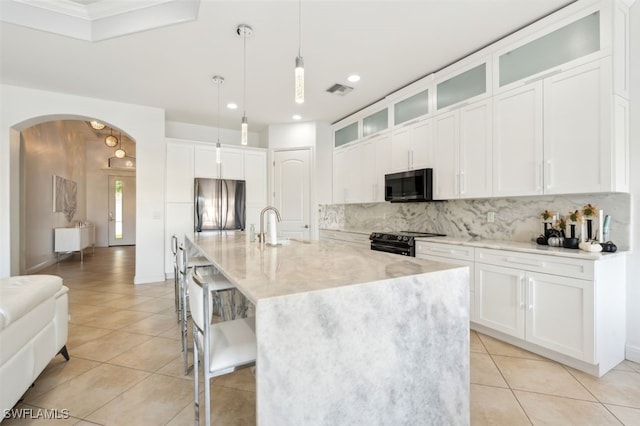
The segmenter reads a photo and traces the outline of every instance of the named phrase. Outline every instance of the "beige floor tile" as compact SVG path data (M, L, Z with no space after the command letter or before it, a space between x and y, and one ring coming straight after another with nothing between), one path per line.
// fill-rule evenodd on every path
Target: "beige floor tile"
M472 352L470 355L470 371L471 383L507 388L508 387L500 372L494 363L490 355L486 354Z
M628 360L624 360L613 369L618 370L631 371L635 372L640 373L640 364Z
M157 373L162 374L183 378L187 379L192 380L193 376L193 369L191 368L188 375L184 376L184 363L182 354L180 350L178 350L178 356L158 370L157 369ZM190 350L188 353L188 365L191 366L193 365L193 354Z
M605 404L606 408L610 410L617 419L623 424L627 426L640 425L640 409L620 406L608 404Z
M93 327L89 327L72 323L69 323L68 328L68 332L67 347L70 353L72 353L74 348L86 343L100 338L112 332L112 330Z
M487 351L482 343L482 342L478 336L478 333L472 330L471 329L470 336L470 351L472 352L487 353Z
M571 369L571 372L600 402L636 408L640 408L640 374L633 372L617 370L612 370L600 378L595 377L579 371Z
M157 313L164 312L169 309L174 312L175 307L175 303L173 299L159 298L147 298L151 300L149 300L144 302L138 303L130 308L132 310L144 312Z
M475 384L471 384L470 389L471 425L476 426L510 426L529 425L531 424L513 394L509 389L499 388Z
M250 368L245 368L232 373L217 377L211 380L212 384L216 386L237 389L256 393L256 380Z
M176 326L176 319L175 315L167 315L153 314L146 312L141 312L139 313L148 316L134 323L129 324L121 329L131 332L149 335L156 336Z
M557 363L549 361L544 361L498 356L493 356L494 361L508 384L513 389L544 393L551 395L573 398L589 401L596 401L593 397L564 367Z
M92 422L85 420L80 420L80 421L74 424L74 426L105 426L98 423Z
M137 305L145 303L150 303L158 299L155 298L142 296L133 294L126 294L114 299L109 300L104 302L100 306L118 309L125 310L137 310L131 308Z
M179 413L193 398L193 389L190 382L182 379L157 374L149 377L132 387L96 411L85 418L91 421L111 425L160 425L165 424Z
M73 352L73 356L103 362L115 357L151 339L151 336L149 336L121 331L112 331L111 333L104 336L99 339L88 342L75 348Z
M545 360L546 358L514 346L491 337L480 333L477 333L479 337L489 354L529 359L540 360Z
M87 322L83 325L115 330L131 326L139 322L152 315L151 313L128 310L118 310L114 309L112 312L98 319Z
M83 374L64 383L29 402L33 405L45 408L68 409L71 415L75 417L84 418L151 374L146 372L107 364L103 364Z
M181 348L180 342L175 340L157 337L153 337L145 342L109 360L109 363L131 368L154 372L165 366L175 359L180 352Z
M38 377L34 383L24 395L25 401L33 400L36 397L60 385L65 382L74 378L100 365L99 362L72 357L67 362L60 354L52 360Z
M120 295L101 292L97 292L92 290L78 289L70 289L68 293L68 297L69 303L91 305L99 305L109 300L117 299L117 298L121 297Z
M256 393L242 390L212 385L211 390L211 414L212 424L216 424L228 426L243 426L256 424ZM205 403L202 403L203 408Z
M514 391L516 397L522 406L526 414L530 418L534 425L560 425L593 426L620 425L620 422L600 403L528 392L518 391Z
M97 321L113 312L113 308L99 307L92 305L69 303L70 324L84 325L89 322Z

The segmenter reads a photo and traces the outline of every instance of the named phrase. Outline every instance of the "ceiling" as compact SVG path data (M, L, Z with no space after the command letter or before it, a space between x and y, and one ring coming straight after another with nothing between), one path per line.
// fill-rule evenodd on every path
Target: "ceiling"
M238 24L249 24L254 35L246 40L246 113L251 131L260 131L270 124L291 123L293 114L302 115L302 121L335 121L434 71L439 69L567 4L573 0L469 0L355 1L301 0L301 53L304 58L306 87L305 104L296 105L293 98L293 68L298 49L298 1L226 1L196 0L197 19L159 27L93 42L6 22L8 0L0 0L0 79L3 83L161 108L166 110L166 120L211 126L217 126L217 88L211 77L217 74L226 78L221 90L220 126L230 128L239 127L243 111L243 41L235 34ZM115 4L114 0L58 0L82 8L93 7L100 3ZM335 83L352 85L355 89L345 96L331 95L325 90ZM348 83L346 78L355 72L362 77L358 83ZM234 111L224 108L231 100L241 107ZM34 0L10 0L17 4Z

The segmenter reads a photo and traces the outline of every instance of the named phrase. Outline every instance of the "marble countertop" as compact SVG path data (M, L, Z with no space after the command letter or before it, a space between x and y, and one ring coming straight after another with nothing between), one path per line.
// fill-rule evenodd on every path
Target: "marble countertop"
M321 241L303 242L290 239L287 244L275 247L255 242L249 242L247 233L236 231L220 231L186 236L210 261L254 303L262 299L379 281L452 269L457 268L446 264L352 247L337 243Z
M516 251L537 254L542 254L593 260L599 260L607 257L625 255L629 253L628 251L617 251L613 253L594 253L581 250L539 245L533 242L522 242L499 240L495 240L448 237L430 237L426 238L416 238L417 241L452 244L482 248Z

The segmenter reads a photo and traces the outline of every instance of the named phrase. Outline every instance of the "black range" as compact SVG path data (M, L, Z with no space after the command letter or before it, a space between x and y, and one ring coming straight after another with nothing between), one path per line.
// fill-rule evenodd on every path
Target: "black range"
M386 252L415 257L415 237L428 237L447 236L444 234L425 232L399 231L401 232L372 232L369 238L371 242L371 250L381 251Z

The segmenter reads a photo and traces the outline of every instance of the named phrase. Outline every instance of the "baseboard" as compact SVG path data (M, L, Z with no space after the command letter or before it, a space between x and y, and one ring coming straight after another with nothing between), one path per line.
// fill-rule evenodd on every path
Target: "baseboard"
M39 271L57 263L58 261L57 255L52 258L30 267L25 270L25 275L29 275L38 273ZM67 254L62 254L59 258L63 259L72 255L72 252Z
M638 363L640 363L640 347L636 346L626 345L625 352L625 359Z
M164 284L166 280L164 273L159 274L151 276L140 276L136 275L134 278L134 284L146 284L151 283Z

